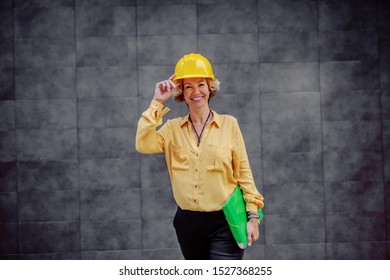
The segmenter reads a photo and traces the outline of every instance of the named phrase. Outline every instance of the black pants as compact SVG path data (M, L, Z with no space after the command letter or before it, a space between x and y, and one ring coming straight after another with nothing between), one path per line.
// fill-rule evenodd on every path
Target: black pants
M204 260L208 259L217 260L243 260L244 250L239 248L231 232L228 224L222 210L214 212L202 212L183 210L178 208L173 222L184 259L191 260Z

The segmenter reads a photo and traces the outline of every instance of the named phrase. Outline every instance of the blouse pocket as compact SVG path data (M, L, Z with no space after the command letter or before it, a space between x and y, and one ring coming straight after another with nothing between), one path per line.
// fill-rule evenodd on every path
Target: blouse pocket
M217 171L221 172L227 169L231 168L232 165L231 160L232 159L231 152L230 148L226 147L222 147L213 145L209 145L208 147L207 156L207 170L210 171Z
M189 169L189 152L187 146L173 145L172 150L172 158L171 163L172 165L172 169L179 170L185 170Z

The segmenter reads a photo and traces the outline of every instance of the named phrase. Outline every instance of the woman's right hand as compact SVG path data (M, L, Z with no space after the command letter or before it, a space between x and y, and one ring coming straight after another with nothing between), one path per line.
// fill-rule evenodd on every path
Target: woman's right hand
M173 93L175 88L177 87L175 83L171 80L175 77L175 74L171 75L168 80L161 81L156 84L154 97L153 99L163 104L171 97Z

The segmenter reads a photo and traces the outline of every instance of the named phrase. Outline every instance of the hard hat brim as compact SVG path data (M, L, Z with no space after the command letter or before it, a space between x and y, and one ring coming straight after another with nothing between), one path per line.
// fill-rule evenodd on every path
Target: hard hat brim
M194 74L191 75L187 75L177 76L172 80L175 81L188 78L211 78L209 79L214 80L214 76L197 75L192 75Z

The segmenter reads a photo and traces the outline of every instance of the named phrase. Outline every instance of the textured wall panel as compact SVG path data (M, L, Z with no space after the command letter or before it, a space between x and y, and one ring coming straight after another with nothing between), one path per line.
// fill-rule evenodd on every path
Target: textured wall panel
M4 69L11 68L15 67L14 66L14 43L11 39L7 38L2 39L0 43L0 51L1 49L0 58L0 67Z
M12 69L0 69L0 100L13 100L15 99L14 88L14 70ZM1 58L1 54L0 57L0 65L2 65Z
M112 127L125 127L131 124L128 120L135 120L138 116L138 112L137 108L138 102L137 98L130 98L100 99L96 98L96 99L79 100L78 105L78 117L79 115L78 125L80 128L97 127L95 128Z
M119 250L115 251L88 251L82 252L81 257L81 259L86 260L138 260L142 259L142 251L140 250Z
M260 62L293 62L318 61L317 32L271 32L269 33L259 33L259 58Z
M292 216L299 215L303 213L309 213L317 215L324 215L324 204L323 187L322 183L312 182L314 183L292 183L270 184L265 186L264 190L267 195L267 200L270 206L267 209L267 214L291 215ZM309 201L312 203L307 203Z
M81 129L79 132L79 154L80 158L85 159L95 158L116 157L125 157L130 155L134 150L135 144L135 140L133 136L135 132L135 128L105 128L99 129Z
M46 192L25 192L19 195L19 220L22 222L42 222L65 221L77 221L79 217L78 192L74 191L48 191Z
M257 33L257 1L250 0L245 2L246 3L241 2L223 3L198 5L197 9L198 19L197 17L198 31L200 34L241 33ZM224 15L222 16L216 16L218 15Z
M71 99L76 97L76 85L75 87L76 74L73 68L69 67L63 68L44 68L42 69L26 68L19 69L15 71L15 91L16 99Z
M326 255L325 251L326 251L324 244L294 244L290 245L279 245L267 246L266 249L267 254L267 258L273 260L284 260L282 259L291 260L321 260L326 259Z
M64 37L74 37L74 32L75 28L74 21L74 8L63 7L61 8L58 7L54 8L32 8L14 9L14 32L16 38L47 37L59 38Z
M258 64L252 63L242 63L238 64L220 64L213 69L214 73L216 77L221 83L222 89L218 96L233 93L237 94L246 93L257 93L259 90L259 73ZM234 71L234 75L230 74Z
M140 249L142 248L141 223L141 219L128 219L124 220L91 221L81 221L81 249L84 251L98 251L121 250L129 250Z
M240 34L211 34L199 35L199 51L207 57L213 57L212 62L224 64L229 63L251 63L258 60L258 55L257 38L256 34L252 33L249 34L245 33Z
M131 6L135 4L136 2L136 0L113 0L109 1L103 0L74 0L76 6Z
M214 100L212 100L213 103L211 107L217 112L221 114L230 114L236 117L240 124L257 124L260 117L260 111L258 110L260 103L260 96L258 93L250 92L249 93L241 92L242 93L235 94L217 95Z
M380 65L380 76L381 88L386 89L390 89L390 60L381 60ZM387 95L390 95L389 92L389 90L387 90ZM387 102L386 104L388 104Z
M196 52L197 39L195 35L189 35L166 35L144 36L137 37L138 63L140 65L171 65L175 63L182 56L186 53Z
M169 218L173 217L176 212L177 206L174 200L171 188L142 188L142 217L147 220L152 220L156 218ZM165 211L161 211L162 208Z
M135 219L141 216L141 193L140 189L116 189L112 190L88 190L82 191L80 200L81 208L80 218L83 220L116 220Z
M389 102L381 102L381 91L338 91L333 93L329 92L321 92L321 105L323 121L347 121L345 120L353 121L362 120L367 121L380 120L381 116L381 111L387 113L386 104L390 104Z
M139 155L135 153L131 153L127 158L115 158L93 159L80 160L79 165L79 172L80 176L79 185L81 190L102 190L119 189L138 188L141 186L139 173L140 173Z
M141 156L141 182L142 188L169 188L171 187L169 179L169 174L166 165L165 157L161 154L157 155L145 155ZM150 176L151 173L154 176Z
M319 68L318 63L311 62L305 63L297 63L264 63L260 64L260 88L261 92L292 92L315 91L319 91Z
M293 219L294 216L291 216L283 214L270 214L268 215L266 236L267 244L308 244L323 243L325 240L325 228L324 217L321 215L307 214L309 215L301 215L299 219Z
M273 94L263 94L261 99L262 113L262 121L265 123L295 123L320 122L321 117L320 114L320 98L319 94L315 92L311 93L312 92L304 93L297 92L287 94L283 93Z
M323 152L324 171L323 169L325 181L381 181L382 179L382 156L380 152L366 151L344 151L340 152L336 151Z
M136 34L135 15L135 7L80 7L76 9L76 33L78 37L110 36L133 36Z
M18 161L18 192L41 191L50 191L73 190L78 190L78 164L76 160L68 160L64 161Z
M317 30L317 10L315 1L286 1L278 0L274 1L266 0L259 0L258 11L259 20L258 21L258 27L260 32L301 31L313 31Z
M75 100L65 99L63 100L22 100L16 102L16 125L18 129L67 129L76 128L76 104Z
M326 226L327 238L330 243L341 243L345 242L352 243L368 241L382 241L386 239L385 224L385 218L383 214L373 213L368 213L364 215L359 215L344 213L332 213L327 215L326 220Z
M138 35L142 36L149 35L164 35L183 34L183 35L196 33L197 26L196 23L196 5L163 5L159 5L147 6L137 6L137 25Z
M124 66L135 63L136 59L136 52L135 37L87 37L77 39L77 67L96 66Z
M148 249L160 249L175 248L179 248L179 244L178 244L176 236L175 231L172 224L172 218L161 218L157 220L152 220L148 219L144 220L143 225L143 248ZM166 237L164 239L160 238L161 233L164 233Z
M288 153L284 154L280 154L264 155L263 160L264 184L284 183L293 182L317 182L323 180L322 171L322 159L320 153Z
M118 97L133 97L137 96L137 70L126 66L115 66L113 67L82 67L78 68L77 83L77 93L79 98Z
M64 37L59 39L49 38L35 38L15 39L15 64L16 68L37 67L37 68L44 67L74 67L75 63L75 43L74 38L68 38Z
M12 38L13 36L13 11L10 9L3 9L1 10L0 11L0 38Z
M372 30L376 28L377 18L377 11L375 5L372 5L372 2L362 1L322 1L318 1L319 18L318 25L320 30L340 30L363 29L370 29Z
M16 192L17 190L17 171L16 162L0 162L0 192Z
M376 259L374 260L388 259L386 252L386 246L385 242L366 242L362 243L335 243L327 244L326 248L328 259L339 260L346 260L344 259L353 260L359 260Z
M18 252L18 225L15 223L4 223L6 224L0 223L0 254L15 254L15 256Z
M0 131L7 131L14 130L15 128L15 102L13 101L0 101Z
M55 222L53 223L22 223L19 227L19 249L21 254L36 253L47 253L70 252L76 252L80 251L80 239L79 222Z
M16 192L3 192L1 193L0 194L0 223L8 223L17 222L17 212L18 214L17 207L17 197L18 197Z
M384 187L382 182L334 182L325 184L325 197L327 202L326 207L327 213L363 213L374 212L383 213L385 207L384 202Z
M362 90L372 90L379 89L380 85L380 77L379 66L376 61L364 60L357 60L355 61L343 61L321 62L320 69L321 91L325 92L329 91Z
M263 149L263 154L282 153L298 153L321 152L321 142L320 133L321 127L317 124L295 124L289 123L285 124L275 123L265 123L262 127L263 139L262 137Z
M378 59L378 42L377 33L370 31L328 31L319 33L319 38L320 60L325 61L352 60L373 60Z
M77 132L75 129L59 130L46 130L43 129L39 130L18 130L17 137L18 160L58 160L77 159Z
M0 155L0 161L3 162L7 162L16 160L16 144L15 142L16 136L15 132L11 131L9 132L0 132L0 148L1 146Z
M15 8L16 7L53 7L70 6L74 6L75 0L13 0Z

